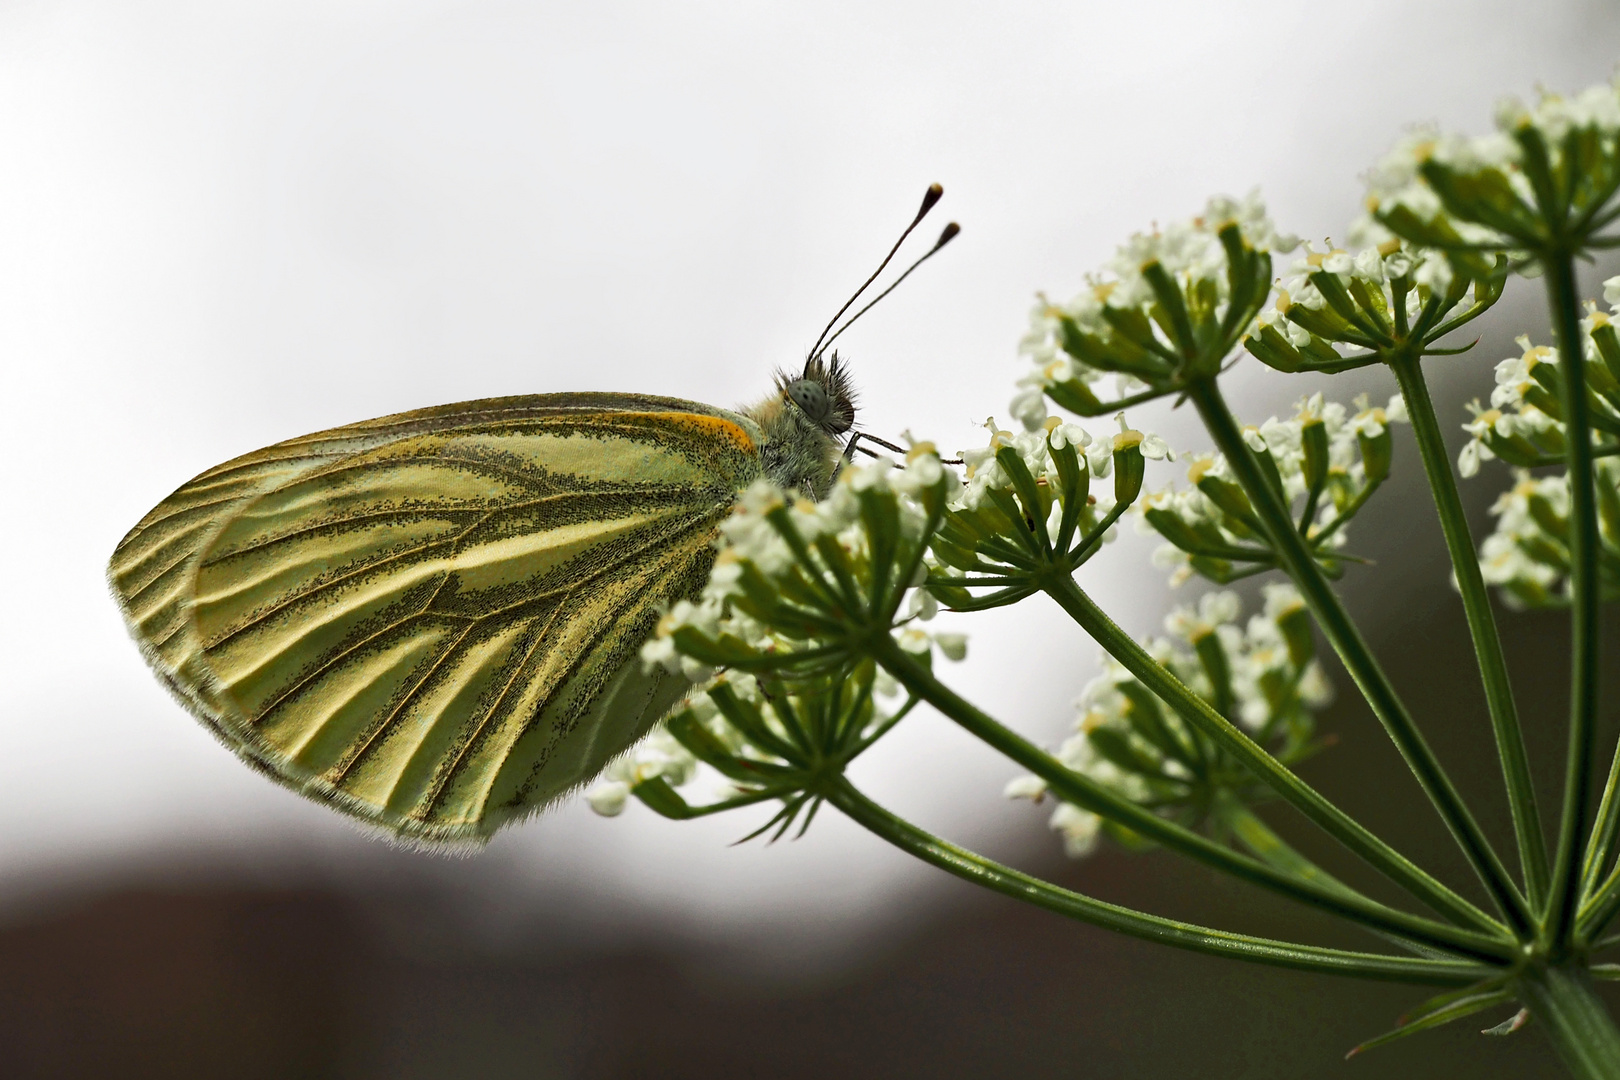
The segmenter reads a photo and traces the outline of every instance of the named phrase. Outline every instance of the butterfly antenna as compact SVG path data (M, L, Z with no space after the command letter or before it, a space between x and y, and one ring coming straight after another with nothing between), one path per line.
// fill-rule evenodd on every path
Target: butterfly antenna
M943 187L935 182L927 190L917 213L875 271L871 275L838 311L819 335L808 354L813 357L822 352L822 340L845 313L884 270L909 235L943 196Z
M860 444L861 439L875 443L892 451L903 455L908 452L905 448L866 432L856 432L848 441L843 455L846 461L851 460L857 451L874 458L880 455ZM965 464L962 459L941 459L941 464L958 465Z
M916 269L940 250L960 233L960 225L952 221L945 228L933 247L916 261L889 286L848 319L819 349L824 352L837 338L863 315L902 283ZM811 354L818 355L819 351Z

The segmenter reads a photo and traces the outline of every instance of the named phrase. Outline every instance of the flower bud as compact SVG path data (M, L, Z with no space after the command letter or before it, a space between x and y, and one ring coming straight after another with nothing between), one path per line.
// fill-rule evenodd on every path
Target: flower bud
M1226 515L1245 521L1253 516L1252 506L1240 485L1221 477L1212 476L1206 473L1195 482L1200 491Z
M1275 617L1275 622L1285 642L1291 661L1296 667L1303 669L1314 655L1314 641L1310 614L1306 608L1301 604L1284 610Z
M1356 434L1365 472L1365 478L1368 483L1380 482L1388 477L1391 465L1393 442L1389 428L1385 426L1377 436L1369 437L1365 432Z
M1115 499L1118 504L1128 504L1134 501L1140 493L1145 477L1145 460L1142 452L1140 433L1131 433L1137 435L1133 441L1123 436L1116 436L1113 457L1115 476Z
M1329 455L1329 442L1326 424L1319 418L1306 420L1301 429L1303 456L1303 474L1307 485L1312 491L1320 488L1326 481L1330 464Z
M1617 334L1615 326L1606 319L1603 323L1594 328L1591 339L1609 372L1616 381L1620 381L1620 338Z

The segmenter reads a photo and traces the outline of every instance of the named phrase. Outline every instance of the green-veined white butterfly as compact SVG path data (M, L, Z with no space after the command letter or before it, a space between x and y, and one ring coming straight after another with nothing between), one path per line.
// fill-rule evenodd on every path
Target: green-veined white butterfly
M819 338L798 378L780 374L773 394L737 412L672 398L618 394L550 394L488 399L397 414L282 442L205 471L161 502L124 537L111 559L108 576L132 633L157 675L187 708L244 760L287 786L421 843L478 841L582 784L647 731L689 686L661 669L645 672L637 654L666 607L701 590L713 561L715 528L745 488L761 475L812 498L824 497L855 440L853 391L836 356L825 362ZM901 242L939 199L935 184ZM954 222L912 270L956 235Z

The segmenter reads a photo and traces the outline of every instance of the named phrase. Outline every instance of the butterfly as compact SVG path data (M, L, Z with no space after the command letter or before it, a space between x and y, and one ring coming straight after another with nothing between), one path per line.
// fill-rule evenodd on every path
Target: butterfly
M665 609L700 592L713 565L715 531L745 489L761 476L811 499L823 498L857 443L853 386L826 335L860 292L827 325L797 376L778 372L775 389L760 402L734 411L673 398L611 393L542 394L479 400L391 415L281 442L208 469L163 500L122 539L110 560L109 579L128 626L151 668L182 704L245 762L287 786L407 840L428 844L475 843L584 784L649 730L691 687L682 677L640 664L639 653ZM901 242L940 197L935 184ZM954 223L912 270L956 234Z

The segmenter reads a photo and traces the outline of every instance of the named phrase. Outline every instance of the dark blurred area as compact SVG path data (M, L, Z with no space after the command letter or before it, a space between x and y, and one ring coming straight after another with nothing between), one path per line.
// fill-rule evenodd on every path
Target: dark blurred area
M1482 1038L1468 1021L1342 1065L1340 1055L1423 996L1423 990L1335 981L1191 956L1110 935L1006 902L919 929L831 980L765 987L711 978L696 958L647 948L611 951L558 963L539 955L415 959L387 947L372 923L387 896L361 903L333 893L198 889L184 892L119 891L0 932L0 1038L11 1077L580 1077L983 1077L1162 1076L1291 1077L1328 1075L1526 1077L1562 1075L1532 1031L1507 1040ZM1181 890L1207 889L1194 875L1169 874ZM1146 903L1157 889L1114 889ZM1109 865L1110 877L1138 871Z
M940 878L944 901L910 924L902 919L848 962L797 976L793 962L732 965L674 936L580 943L553 933L490 948L437 891L398 882L365 888L267 886L194 866L171 881L152 873L57 893L45 886L0 929L0 1073L8 1077L490 1077L565 1078L1222 1076L1549 1077L1563 1075L1534 1026L1510 1038L1482 1038L1478 1030L1506 1018L1506 1007L1341 1063L1344 1054L1434 991L1278 971L1186 954L1104 933ZM1511 837L1483 702L1458 601L1446 581L1443 547L1409 437L1401 439L1393 485L1355 525L1351 548L1376 564L1352 570L1343 590L1424 730L1494 838ZM1166 856L1104 852L1080 864L1063 860L1054 838L1031 869L1105 899L1238 930L1369 949L1378 942ZM1460 889L1472 886L1467 869L1382 732L1340 673L1338 699L1321 724L1339 743L1305 769L1310 782ZM1506 614L1502 620L1546 819L1553 820L1561 772L1566 634L1560 613ZM1521 288L1489 322L1481 355L1434 364L1440 412L1460 441L1461 400L1490 391L1489 364L1508 352L1514 331L1539 321L1534 289ZM1387 900L1389 889L1282 808L1265 811L1282 833L1333 872ZM1614 746L1620 686L1620 619L1608 614L1602 747ZM1509 479L1499 467L1464 486L1479 537L1489 530L1486 508ZM1277 379L1249 394L1255 411L1282 411L1306 384ZM1018 806L1032 834L1042 834L1044 813ZM1375 374L1351 387L1391 391Z

